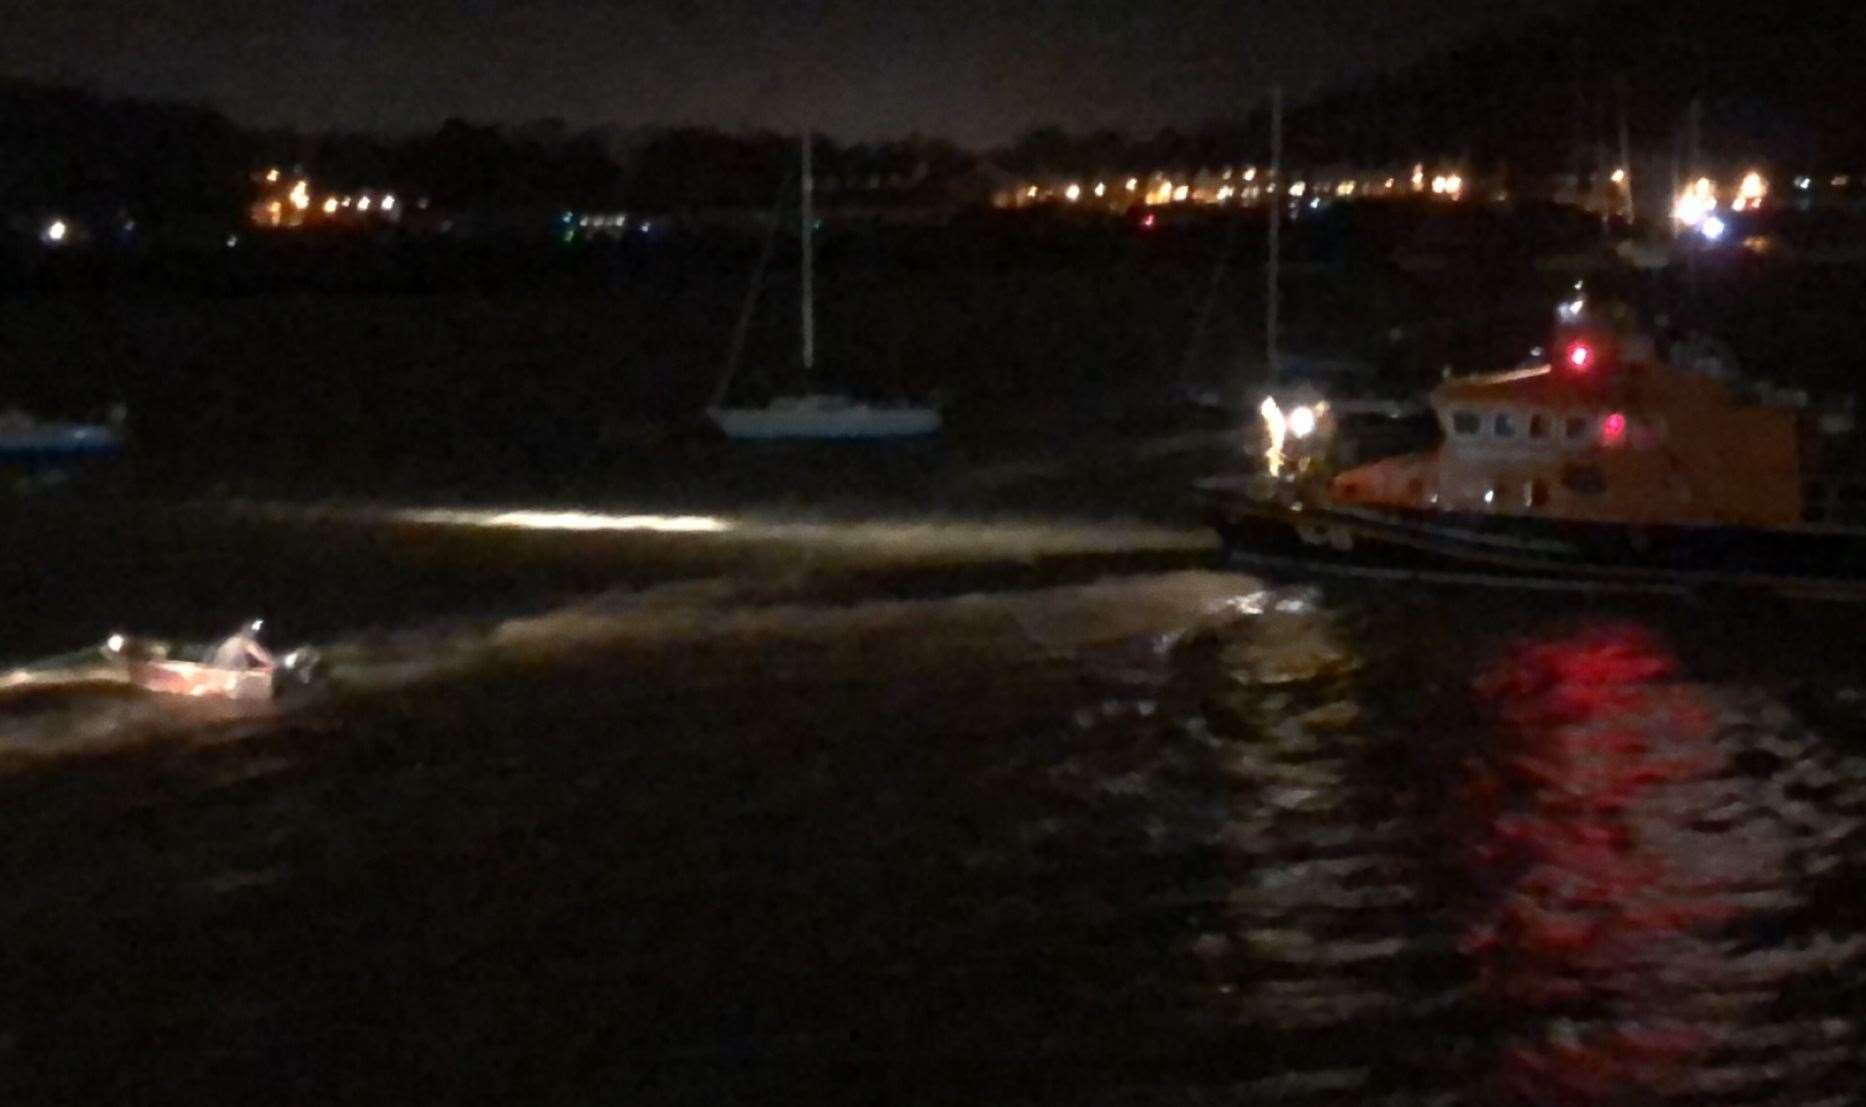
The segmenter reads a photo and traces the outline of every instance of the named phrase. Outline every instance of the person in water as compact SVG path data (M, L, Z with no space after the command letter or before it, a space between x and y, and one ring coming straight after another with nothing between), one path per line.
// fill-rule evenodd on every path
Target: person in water
M264 625L262 621L256 620L222 641L209 653L208 664L213 667L227 669L241 669L270 667L276 664L274 657L258 640L258 635Z

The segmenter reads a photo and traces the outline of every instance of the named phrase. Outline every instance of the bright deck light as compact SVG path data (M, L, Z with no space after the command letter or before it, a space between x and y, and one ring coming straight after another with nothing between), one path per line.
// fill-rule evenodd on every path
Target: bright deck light
M1298 406L1291 411L1288 416L1288 428L1291 435L1298 439L1306 438L1313 433L1316 427L1316 416L1314 410L1308 406Z
M1752 171L1745 175L1738 187L1737 203L1733 205L1737 210L1760 207L1768 192L1768 184L1760 172Z
M1708 178L1701 178L1679 194L1675 201L1672 214L1675 221L1686 226L1696 227L1714 212L1718 205L1714 187Z

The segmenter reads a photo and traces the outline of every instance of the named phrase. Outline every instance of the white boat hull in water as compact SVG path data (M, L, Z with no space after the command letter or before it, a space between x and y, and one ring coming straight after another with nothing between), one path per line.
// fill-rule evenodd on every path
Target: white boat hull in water
M874 439L916 437L936 434L941 430L942 419L938 409L923 405L874 405L835 396L782 397L763 407L716 407L707 411L712 420L729 438L751 440L806 439Z

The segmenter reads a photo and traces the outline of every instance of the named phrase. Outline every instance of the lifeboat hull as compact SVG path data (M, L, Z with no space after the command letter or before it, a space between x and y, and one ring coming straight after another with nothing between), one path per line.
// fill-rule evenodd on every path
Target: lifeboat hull
M1352 567L1391 573L1453 569L1523 577L1554 577L1652 586L1736 585L1788 591L1866 596L1866 529L1795 527L1781 528L1671 525L1639 527L1515 516L1339 506L1267 497L1243 479L1218 478L1201 483L1196 490L1205 519L1217 532L1228 559L1297 561L1321 567Z

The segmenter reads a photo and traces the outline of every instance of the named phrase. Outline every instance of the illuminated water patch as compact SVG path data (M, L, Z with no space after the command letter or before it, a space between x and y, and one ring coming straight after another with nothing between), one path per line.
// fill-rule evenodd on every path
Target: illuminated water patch
M1037 558L1062 555L1148 551L1196 551L1211 548L1214 537L1203 528L1164 526L1129 518L1076 519L1035 517L969 518L938 513L916 518L829 519L793 516L728 516L562 509L331 506L254 502L199 504L215 514L235 513L281 521L375 525L412 525L545 533L725 535L754 542L787 542L887 557Z
M598 532L719 533L733 529L734 523L716 517L703 515L613 514L576 511L551 511L529 510L490 511L408 509L392 512L394 521L422 524L543 531Z

